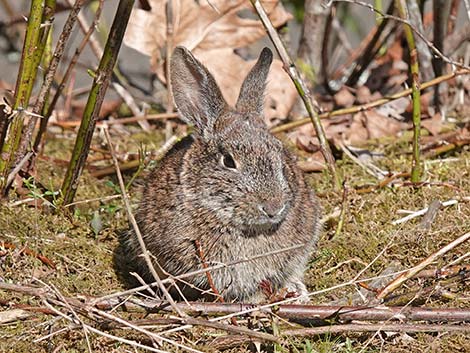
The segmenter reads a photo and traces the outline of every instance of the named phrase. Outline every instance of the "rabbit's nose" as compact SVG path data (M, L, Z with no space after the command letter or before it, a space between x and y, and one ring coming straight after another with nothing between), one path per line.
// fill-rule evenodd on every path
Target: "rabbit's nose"
M283 212L285 208L285 204L273 201L268 201L258 205L258 209L269 218L273 218L279 215Z

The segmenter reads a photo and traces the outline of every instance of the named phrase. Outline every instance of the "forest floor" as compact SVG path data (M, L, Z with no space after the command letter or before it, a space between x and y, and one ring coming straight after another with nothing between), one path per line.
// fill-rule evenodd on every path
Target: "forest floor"
M363 279L410 268L470 230L470 150L464 147L433 158L426 158L423 163L423 184L411 186L405 178L399 178L382 187L374 188L381 182L344 154L338 158L338 168L346 180L347 194L333 191L326 172L307 174L308 181L319 196L325 218L324 230L316 251L312 254L305 276L309 291L319 293L311 296L311 303L317 305L364 305L360 292L366 300L372 293L353 285L339 286L354 279L359 273ZM0 205L0 254L0 281L12 284L42 286L46 284L66 297L101 296L124 289L115 265L119 233L128 227L126 211L121 199L115 176L97 178L87 169L80 182L76 201L88 201L76 204L73 213L55 212L53 195L43 195L40 187L32 182L28 185L30 202L24 204L13 198L8 205ZM371 333L330 334L305 338L285 338L280 346L260 346L265 351L313 352L470 352L470 335L460 333ZM2 324L0 328L0 351L23 352L76 352L90 350L94 352L131 352L136 348L84 330L56 315L32 310L24 319ZM413 278L394 292L394 299L384 304L435 307L470 308L469 266L467 260L456 264L462 268L455 275L442 279L431 276ZM49 190L58 190L65 168L62 161L68 161L74 134L65 132L48 137L43 158L36 163L39 178ZM372 159L374 165L391 173L407 172L410 168L410 138L405 134L402 138L368 141L363 149L379 156ZM146 151L157 150L162 144L162 136L155 132L144 133L129 127L124 135L118 127L110 130L117 150L137 154L143 145ZM219 351L210 344L225 332L214 329L195 328L172 334L168 337L203 351ZM435 200L442 202L455 200L454 204L441 208L428 228L423 228L421 216L399 224L392 223L405 216L400 210L416 211L427 207ZM0 290L0 303L4 308L43 307L41 300L18 292ZM466 242L432 263L429 269L440 269L470 251L470 243ZM146 335L115 328L108 329L115 335L148 343ZM107 155L106 149L97 135L89 160ZM157 314L116 313L129 321L161 315ZM134 182L129 191L136 206L140 190ZM338 233L338 209L344 207L343 227ZM227 351L242 352L252 349L249 344L243 344ZM175 352L179 349L164 342L159 349ZM378 288L386 284L390 278L369 284ZM155 333L167 327L163 325L156 328ZM130 181L132 173L128 173L125 180Z

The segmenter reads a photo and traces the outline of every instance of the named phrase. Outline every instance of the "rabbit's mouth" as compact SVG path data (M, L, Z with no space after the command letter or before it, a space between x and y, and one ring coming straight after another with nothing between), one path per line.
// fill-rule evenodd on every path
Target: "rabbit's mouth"
M285 215L281 214L274 216L266 216L262 214L258 216L251 217L245 221L243 225L245 229L245 233L249 236L253 236L261 234L268 235L277 231L285 219Z
M271 234L276 232L280 226L282 222L282 221L275 223L271 221L267 222L261 223L260 222L245 224L244 235L248 237L252 237L257 236L261 234L269 236Z

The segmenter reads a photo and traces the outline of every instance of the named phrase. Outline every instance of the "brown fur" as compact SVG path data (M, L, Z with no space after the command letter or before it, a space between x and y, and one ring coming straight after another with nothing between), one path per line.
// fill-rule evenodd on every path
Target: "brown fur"
M302 279L307 260L318 238L320 210L317 200L306 184L302 172L297 168L295 160L276 138L271 135L264 124L262 113L264 86L273 56L269 49L264 49L258 61L245 80L235 109L227 105L212 75L185 48L177 47L172 57L171 74L175 102L184 120L195 127L194 135L176 144L147 179L143 197L136 217L148 249L167 273L178 275L203 268L195 244L198 239L208 265L231 262L299 244L305 245L295 250L212 271L215 286L227 301L236 300L258 302L263 300L259 283L268 280L275 291L284 287L303 295L306 291ZM134 234L130 232L127 242L127 253L134 258L140 274L150 281L145 263L139 255L141 250ZM205 290L209 289L206 275L202 274L187 279L191 284ZM185 294L193 297L195 292L186 287Z

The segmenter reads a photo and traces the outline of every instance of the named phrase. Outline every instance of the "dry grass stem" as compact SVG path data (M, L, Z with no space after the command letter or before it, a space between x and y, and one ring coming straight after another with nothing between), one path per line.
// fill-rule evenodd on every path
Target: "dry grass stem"
M414 276L430 264L457 246L469 240L470 238L470 232L464 234L442 248L438 251L431 255L420 263L414 267L403 273L395 279L384 288L380 292L377 296L378 299L382 299L391 293L397 288L401 286L407 280Z
M393 221L392 224L395 225L401 224L406 222L417 217L424 215L428 212L429 208L427 207L420 210L411 212L406 216L397 220ZM469 201L470 199L469 197L464 197L460 199L462 200L454 199L442 202L440 206L442 207L446 207L451 206L463 201Z
M126 191L125 185L120 170L118 161L116 157L107 126L103 128L103 129L116 171L116 173L121 190L123 199L129 220L135 232L142 250L142 254L151 273L157 283L159 288L172 307L173 307L176 313L182 317L186 317L186 314L180 310L162 282L151 260L140 230L133 214L130 201Z
M315 336L327 334L338 334L352 332L371 332L378 331L392 333L408 333L431 332L462 332L466 333L470 332L470 325L454 325L432 324L345 324L341 325L335 325L320 327L286 330L282 331L282 336L300 336L304 337L309 336Z

